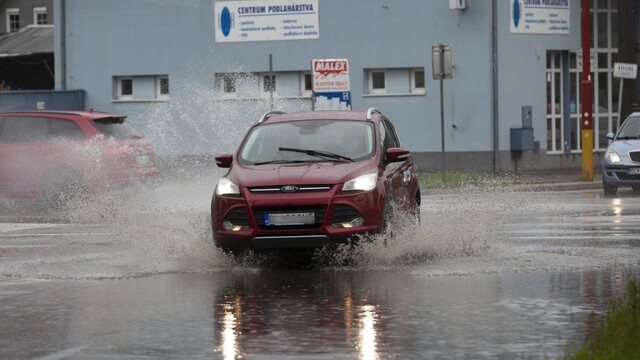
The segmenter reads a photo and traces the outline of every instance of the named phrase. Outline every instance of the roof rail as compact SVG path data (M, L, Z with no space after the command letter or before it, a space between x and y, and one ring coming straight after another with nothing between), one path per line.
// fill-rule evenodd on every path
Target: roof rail
M271 111L262 115L262 116L258 122L258 124L260 124L267 120L270 117L274 115L281 114L285 114L285 112L283 111Z
M371 107L367 110L366 119L369 121L373 120L372 119L372 115L373 113L377 113L382 115L382 112L376 108L375 107Z

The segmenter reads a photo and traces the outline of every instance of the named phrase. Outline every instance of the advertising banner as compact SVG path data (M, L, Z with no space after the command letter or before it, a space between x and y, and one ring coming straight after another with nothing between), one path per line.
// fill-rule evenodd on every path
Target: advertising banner
M536 34L570 34L570 0L509 0L510 8L510 29L511 33Z

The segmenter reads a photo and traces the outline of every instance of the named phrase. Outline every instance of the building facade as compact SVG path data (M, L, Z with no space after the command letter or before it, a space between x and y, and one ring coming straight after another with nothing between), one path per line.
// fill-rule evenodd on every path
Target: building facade
M289 111L313 109L313 80L311 64L314 59L347 59L349 68L349 92L352 109L378 108L392 119L405 147L415 153L422 170L439 171L444 147L447 170L508 171L518 169L577 168L581 167L579 118L581 66L580 2L576 0L542 1L527 0L491 1L283 0L241 1L189 0L55 0L55 22L56 90L86 90L86 108L128 114L133 122L154 141L160 155L206 155L234 149L249 124L271 109ZM617 118L617 79L612 77L613 64L616 60L618 0L592 0L594 109L595 164L606 146L605 133L615 130ZM451 45L451 79L433 80L433 48L441 44ZM511 129L532 128L533 139L526 138L524 151L515 151Z
M21 29L30 25L48 25L53 24L53 0L4 0L0 2L0 36L7 33L17 32Z

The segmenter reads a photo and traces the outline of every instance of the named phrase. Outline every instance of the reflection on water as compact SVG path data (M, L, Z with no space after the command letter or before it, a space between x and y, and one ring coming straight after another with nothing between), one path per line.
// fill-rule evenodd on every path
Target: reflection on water
M224 314L222 322L222 334L221 332L222 354L224 359L229 360L236 359L239 355L239 345L237 340L238 336L237 330L238 326L238 318L241 314L239 303L240 299L236 299L236 303L235 306L228 304L224 304Z
M376 335L377 335L375 327L377 320L377 315L375 311L375 307L372 305L363 305L361 309L359 327L359 341L358 346L360 358L366 360L378 359L379 357L376 351Z
M72 358L144 358L234 359L255 358L290 359L326 359L441 358L454 359L477 358L559 358L573 345L578 346L587 341L608 307L610 297L622 295L625 285L624 269L592 270L556 273L513 273L466 276L419 276L400 271L316 270L310 271L272 271L244 269L206 274L168 274L132 279L93 281L50 281L0 284L0 358L33 358L74 351Z

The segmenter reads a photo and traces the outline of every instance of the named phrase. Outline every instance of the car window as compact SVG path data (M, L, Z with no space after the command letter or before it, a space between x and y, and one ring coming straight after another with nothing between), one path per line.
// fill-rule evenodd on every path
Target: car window
M78 125L73 121L61 119L53 119L52 117L49 121L50 131L50 135L53 139L58 140L72 140L72 141L85 139L85 137Z
M356 160L362 160L372 156L374 149L373 123L356 121L315 120L313 121L300 121L283 123L263 124L252 129L240 151L240 160L249 163L256 163L272 161L326 161L321 157L299 152L279 151L280 147L304 150L312 150L328 152Z
M382 120L380 124L380 135L383 152L390 148L395 147L400 147L400 145L394 130L393 126L386 120Z
M629 117L624 123L619 132L617 136L619 138L627 138L625 137L638 138L640 135L640 117Z
M105 118L97 119L93 120L93 123L100 133L106 136L121 140L128 139L133 139L142 138L142 136L133 126L126 122L124 117L111 117L109 118Z
M36 142L44 140L47 138L48 129L47 118L15 116L6 116L8 117L3 117L4 123L0 137L0 142L10 143L25 142Z

